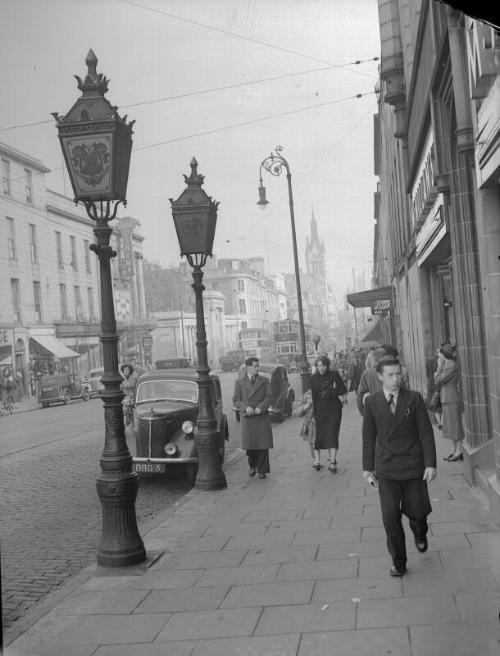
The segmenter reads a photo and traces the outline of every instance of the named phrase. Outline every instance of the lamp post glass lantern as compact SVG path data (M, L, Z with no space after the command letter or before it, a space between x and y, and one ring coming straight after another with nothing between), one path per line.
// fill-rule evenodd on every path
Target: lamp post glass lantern
M303 394L310 389L311 383L311 372L306 349L305 333L302 298L297 246L295 225L293 197L291 179L291 173L289 164L282 154L283 149L282 146L277 146L273 152L261 162L259 170L259 201L256 203L263 208L269 203L266 197L266 190L263 185L262 174L262 168L275 176L280 176L284 167L287 176L290 217L292 233L292 239L297 297L298 313L301 350L299 364L300 371L302 392Z
M176 200L170 199L173 218L182 256L186 257L192 269L193 284L196 306L197 346L199 403L197 422L197 430L194 434L195 445L198 455L198 466L195 487L205 490L214 490L226 488L227 482L221 464L220 445L224 438L218 429L208 363L207 342L203 303L203 269L209 256L211 257L216 226L218 202L211 199L201 187L205 177L197 172L198 164L194 156L190 163L191 173L189 177L184 175L187 187Z
M85 61L89 70L83 80L75 75L82 95L64 117L53 112L59 134L59 138L74 193L75 203L83 202L88 216L93 220L96 243L89 246L98 256L100 271L101 314L101 336L104 366L104 373L101 379L105 389L100 393L104 407L105 441L101 461L101 472L97 479L97 491L102 507L102 532L97 554L97 565L108 567L119 567L133 565L144 561L146 557L144 545L138 531L135 508L138 486L137 474L132 471L132 459L126 443L122 404L123 394L120 388L121 378L118 369L118 336L116 327L110 259L118 254L110 247L110 239L113 229L108 223L115 218L120 203L126 204L126 192L130 162L133 121L129 123L118 115L117 110L104 96L108 89L108 81L104 75L97 73L97 57L90 49Z

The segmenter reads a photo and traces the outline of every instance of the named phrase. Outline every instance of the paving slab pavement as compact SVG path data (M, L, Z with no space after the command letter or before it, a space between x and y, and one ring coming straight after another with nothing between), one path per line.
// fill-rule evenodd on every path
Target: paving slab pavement
M68 588L68 593L21 635L9 631L4 656L331 656L497 656L500 652L500 530L489 518L484 498L466 483L461 463L442 462L449 449L437 428L438 478L429 486L432 503L428 553L418 554L408 529L408 574L400 579L391 579L377 493L361 480L361 421L352 396L344 409L338 474L312 470L307 445L299 438L300 419L295 416L274 427L275 447L271 454L271 474L264 480L249 477L244 454L226 467L228 489L212 492L192 490L178 507L168 512L158 526L143 537L148 552L164 552L150 566L113 571L93 567L85 581Z

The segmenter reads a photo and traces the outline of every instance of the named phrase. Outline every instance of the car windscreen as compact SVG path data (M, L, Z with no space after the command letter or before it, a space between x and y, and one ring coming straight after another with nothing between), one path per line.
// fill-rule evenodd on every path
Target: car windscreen
M136 397L136 403L150 402L157 400L170 400L187 401L196 403L198 400L198 387L196 382L181 380L170 380L159 379L140 382L137 388Z

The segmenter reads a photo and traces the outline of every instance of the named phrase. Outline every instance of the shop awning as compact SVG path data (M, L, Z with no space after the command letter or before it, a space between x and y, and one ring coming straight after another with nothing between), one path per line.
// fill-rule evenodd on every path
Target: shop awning
M61 359L75 358L80 356L80 354L70 349L54 336L46 335L31 335L31 339L32 339L45 349L54 355L56 358Z
M353 293L347 295L347 302L354 307L372 307L379 301L392 301L393 294L393 290L392 286L387 286L385 287L375 288L364 291Z

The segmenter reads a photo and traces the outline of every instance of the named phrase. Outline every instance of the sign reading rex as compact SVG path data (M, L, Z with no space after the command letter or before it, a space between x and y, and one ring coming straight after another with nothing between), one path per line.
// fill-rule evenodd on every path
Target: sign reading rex
M391 307L391 300L387 299L388 300L378 300L373 302L372 307L372 314L377 315L387 316L389 314Z

